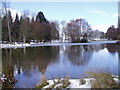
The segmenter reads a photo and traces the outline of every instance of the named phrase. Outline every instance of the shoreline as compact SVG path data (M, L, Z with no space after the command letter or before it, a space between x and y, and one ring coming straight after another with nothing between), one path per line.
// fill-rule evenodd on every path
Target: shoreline
M65 42L59 43L60 42L48 43L29 43L31 44L27 43L22 43L18 44L20 43L10 44L0 44L0 48L21 48L30 47L34 47L47 46L57 46L70 45L70 46L75 45L87 45L100 44L106 44L111 43L115 43L118 41L90 41L87 43L73 43L67 42L69 43Z
M95 81L95 79L94 78L85 78L83 79L85 82L84 83L80 81L80 79L70 79L68 81L69 82L69 85L66 88L92 88L92 81ZM42 88L50 88L51 86L54 86L53 88L59 88L62 85L62 83L58 83L59 82L58 79L54 79L54 80L47 80L47 82L50 83ZM120 80L117 78L118 76L115 77L113 78L116 84L117 83L117 84L120 83ZM63 80L63 78L60 79ZM55 83L57 83L56 85ZM54 85L55 84L55 85Z

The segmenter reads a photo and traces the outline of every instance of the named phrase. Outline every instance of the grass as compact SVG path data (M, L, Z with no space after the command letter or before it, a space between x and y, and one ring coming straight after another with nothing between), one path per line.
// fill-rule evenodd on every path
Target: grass
M61 80L62 86L61 84L60 88L65 88L70 85L69 78L70 77L64 77L62 81Z
M66 77L59 79L61 78L55 78L58 80L56 81L53 79L54 84L50 85L47 89L49 90L51 88L55 88L55 86L58 84L62 84L60 86L56 87L57 88L65 88L70 85L69 79L70 78L66 76ZM40 83L34 86L37 88L42 88L47 85L49 85L49 84L46 79L42 79Z
M117 77L112 75L111 73L107 72L84 72L87 73L87 78L95 78L91 80L90 79L91 87L92 88L107 88L116 89L120 88L120 83L116 83L116 80L115 82L114 78L118 78L120 81L120 76ZM50 85L47 89L48 90L52 88L56 88L60 89L61 88L65 88L69 86L70 84L69 77L65 76L67 77L61 78L55 78L58 80L52 79L54 83L55 84ZM44 76L41 80L41 83L37 84L36 87L38 88L42 88L47 85L49 85L49 84ZM80 85L82 85L86 83L86 80L83 80L86 78L81 78L79 79ZM55 86L59 84L61 86L57 86L57 87Z
M112 77L112 74L108 72L101 72L97 73L93 72L85 72L87 73L89 78L93 78L96 80L92 80L91 85L92 83L92 88L114 88L112 89L120 88L120 86L115 82L114 77L113 75Z
M49 83L47 81L45 76L42 76L41 78L41 82L38 84L34 86L37 88L42 88L47 85L49 85Z
M63 79L57 78L57 82L53 82L55 83L47 88L53 88L58 84L62 84L56 88L65 88L70 85L69 78L70 77L65 76L67 77L61 78Z

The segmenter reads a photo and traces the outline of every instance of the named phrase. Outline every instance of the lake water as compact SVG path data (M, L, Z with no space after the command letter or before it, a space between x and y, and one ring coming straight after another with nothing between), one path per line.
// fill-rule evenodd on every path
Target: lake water
M85 77L86 75L85 71L108 71L115 75L118 75L118 66L120 59L120 46L115 44L95 44L93 45L67 45L55 46L51 46L31 47L14 49L2 49L3 71L3 72L6 76L15 78L17 81L17 83L15 85L16 88L34 88L35 84L38 84L40 81L40 77L43 75L45 75L47 79L53 79L59 77L69 76L71 78L76 78Z

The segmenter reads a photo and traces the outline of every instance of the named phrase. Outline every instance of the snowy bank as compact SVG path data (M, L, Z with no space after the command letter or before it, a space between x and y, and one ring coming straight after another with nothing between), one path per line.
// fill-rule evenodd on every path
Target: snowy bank
M86 82L85 84L81 84L79 79L69 79L70 84L68 84L70 85L65 88L91 88L91 86L90 81L94 79L90 78L92 79L87 78L83 80L87 81ZM54 81L52 80L50 80L46 81L50 84L48 85L47 85L44 87L42 88L48 88L52 85L53 85L55 80L56 83L58 80L59 79L55 79ZM57 88L61 86L63 84L60 83L58 84L57 84L53 87L56 88Z
M30 47L31 45L27 43L23 44L21 44L15 43L17 44L0 44L0 48L19 48Z
M116 41L91 41L88 43L29 43L31 44L27 43L22 43L18 44L20 43L10 44L0 44L0 48L20 48L29 47L33 47L46 46L56 46L69 45L87 45L100 44L114 43L118 42Z
M69 79L70 84L65 88L92 88L92 86L91 82L96 79L92 78L85 78L84 81L85 79L85 83L83 85L80 81L80 79ZM53 80L55 81L51 80L46 81L50 84L43 87L44 88L48 88L56 82L59 80L57 79ZM63 84L59 83L55 85L54 88L57 88L61 86ZM116 83L120 83L120 80L118 78L114 78L114 79Z

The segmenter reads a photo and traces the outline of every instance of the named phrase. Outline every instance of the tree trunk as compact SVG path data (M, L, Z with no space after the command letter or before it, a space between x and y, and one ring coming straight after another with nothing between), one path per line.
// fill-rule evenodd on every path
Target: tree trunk
M8 29L9 37L9 43L11 44L12 43L11 38L11 32L9 22L9 20L7 20Z
M9 37L9 43L11 44L12 43L11 38L11 32L10 27L10 23L7 10L7 6L6 2L2 2L3 6L4 6L6 15L7 21L7 25Z
M23 39L23 43L26 43L26 39L24 35Z

